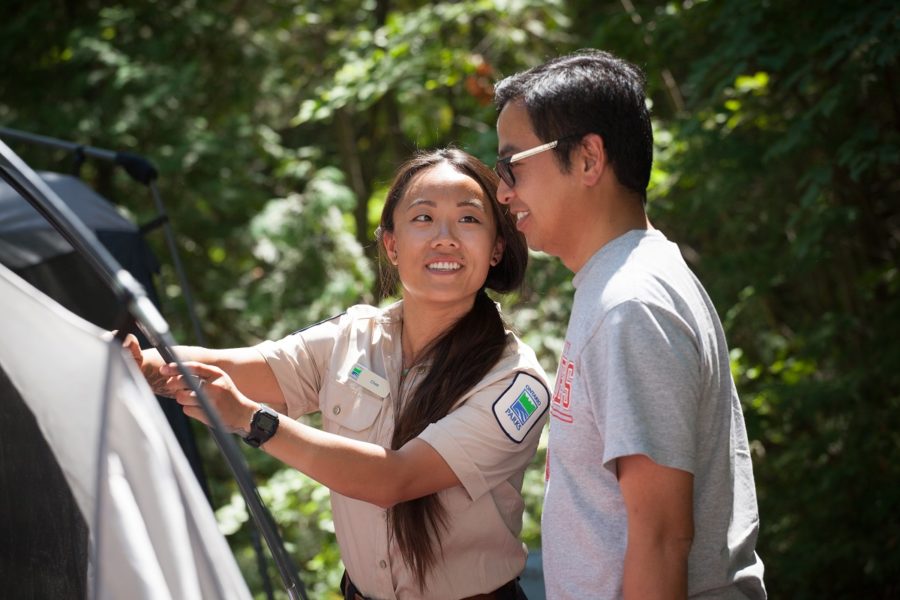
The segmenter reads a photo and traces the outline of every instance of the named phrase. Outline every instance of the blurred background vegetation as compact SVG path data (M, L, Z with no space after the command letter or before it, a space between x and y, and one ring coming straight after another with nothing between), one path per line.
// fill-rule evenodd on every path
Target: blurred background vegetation
M772 598L897 598L900 594L900 278L900 211L898 205L900 150L900 10L894 0L803 2L764 0L605 1L601 0L465 0L454 2L387 0L131 0L127 2L11 0L0 9L0 125L148 157L160 170L159 187L174 225L207 339L214 346L245 345L292 331L359 302L377 302L372 229L394 168L414 150L453 143L492 163L496 150L492 81L582 46L608 49L642 66L647 73L657 144L649 207L651 218L681 249L712 295L725 323L753 450L762 524L759 548ZM247 452L248 460L313 598L326 598L336 589L341 570L325 489L257 452ZM503 299L507 314L553 375L570 305L571 277L556 260L536 254L523 292ZM252 590L264 597L248 531L246 510L210 441L203 437L214 507ZM149 194L111 166L87 161L81 175L140 223L155 215ZM185 344L194 340L161 233L148 235L164 264L159 280L165 314ZM539 455L526 483L529 511L524 537L536 548L542 483ZM34 168L71 170L71 155L9 143Z

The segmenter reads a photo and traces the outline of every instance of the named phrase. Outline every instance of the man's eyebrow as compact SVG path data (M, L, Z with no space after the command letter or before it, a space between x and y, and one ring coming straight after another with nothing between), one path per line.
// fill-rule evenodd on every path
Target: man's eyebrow
M505 144L499 151L498 156L503 157L509 156L518 152L518 148L511 144Z

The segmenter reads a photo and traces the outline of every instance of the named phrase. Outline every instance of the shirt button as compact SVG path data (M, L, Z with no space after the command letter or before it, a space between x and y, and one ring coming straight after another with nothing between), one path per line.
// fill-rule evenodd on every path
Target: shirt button
M387 567L387 564L385 560L381 560L379 563L379 566L383 569Z
M341 407L338 405L333 408L333 414L335 415L339 415L341 412Z

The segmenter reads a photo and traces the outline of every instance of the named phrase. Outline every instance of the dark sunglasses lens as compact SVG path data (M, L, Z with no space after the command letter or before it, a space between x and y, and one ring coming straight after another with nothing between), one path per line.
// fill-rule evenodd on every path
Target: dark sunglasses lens
M495 171L508 187L514 187L515 183L515 179L512 172L510 163L506 160L501 160L496 163Z

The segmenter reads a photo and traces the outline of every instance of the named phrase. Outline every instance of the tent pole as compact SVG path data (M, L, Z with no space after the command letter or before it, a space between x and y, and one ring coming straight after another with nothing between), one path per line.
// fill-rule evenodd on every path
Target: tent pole
M201 346L206 346L206 339L199 322L194 306L192 295L176 244L173 228L164 207L155 181L150 181L148 185L155 204L158 215L163 216L163 230L176 272L188 311L197 344Z
M159 219L163 225L165 236L185 302L195 339L197 344L202 346L207 343L197 316L190 287L178 252L173 229L155 183L158 173L154 165L145 157L135 154L113 151L92 146L84 145L55 138L4 127L0 127L0 136L21 141L65 150L74 153L77 166L87 157L95 158L115 163L123 168L134 180L147 186L150 190Z
M203 389L174 351L175 341L167 323L140 285L129 272L122 268L92 232L28 165L0 140L0 176L54 226L57 230L88 262L109 285L117 297L129 310L144 333L156 347L165 361L175 363L189 386L196 395L211 424L210 430L233 474L250 512L266 540L290 598L306 600L304 588L294 570L273 519L261 499L241 453Z
M138 155L113 151L4 127L0 127L0 136L34 144L38 144L70 151L75 157L75 175L79 176L80 168L86 157L90 157L112 162L122 166L132 179L145 185L150 189L157 213L157 218L153 220L163 225L164 233L191 324L196 345L205 346L207 342L197 315L192 294L178 250L173 229L155 182L158 174L156 169L148 159ZM265 561L261 551L258 529L251 527L250 536L260 564L264 565ZM272 596L270 592L271 584L267 571L262 568L260 575L267 593L267 597L271 600Z
M79 144L41 135L4 127L0 127L0 136L16 139L22 141L63 149L72 152L79 152L91 157L114 162L116 159L116 152L99 148Z

